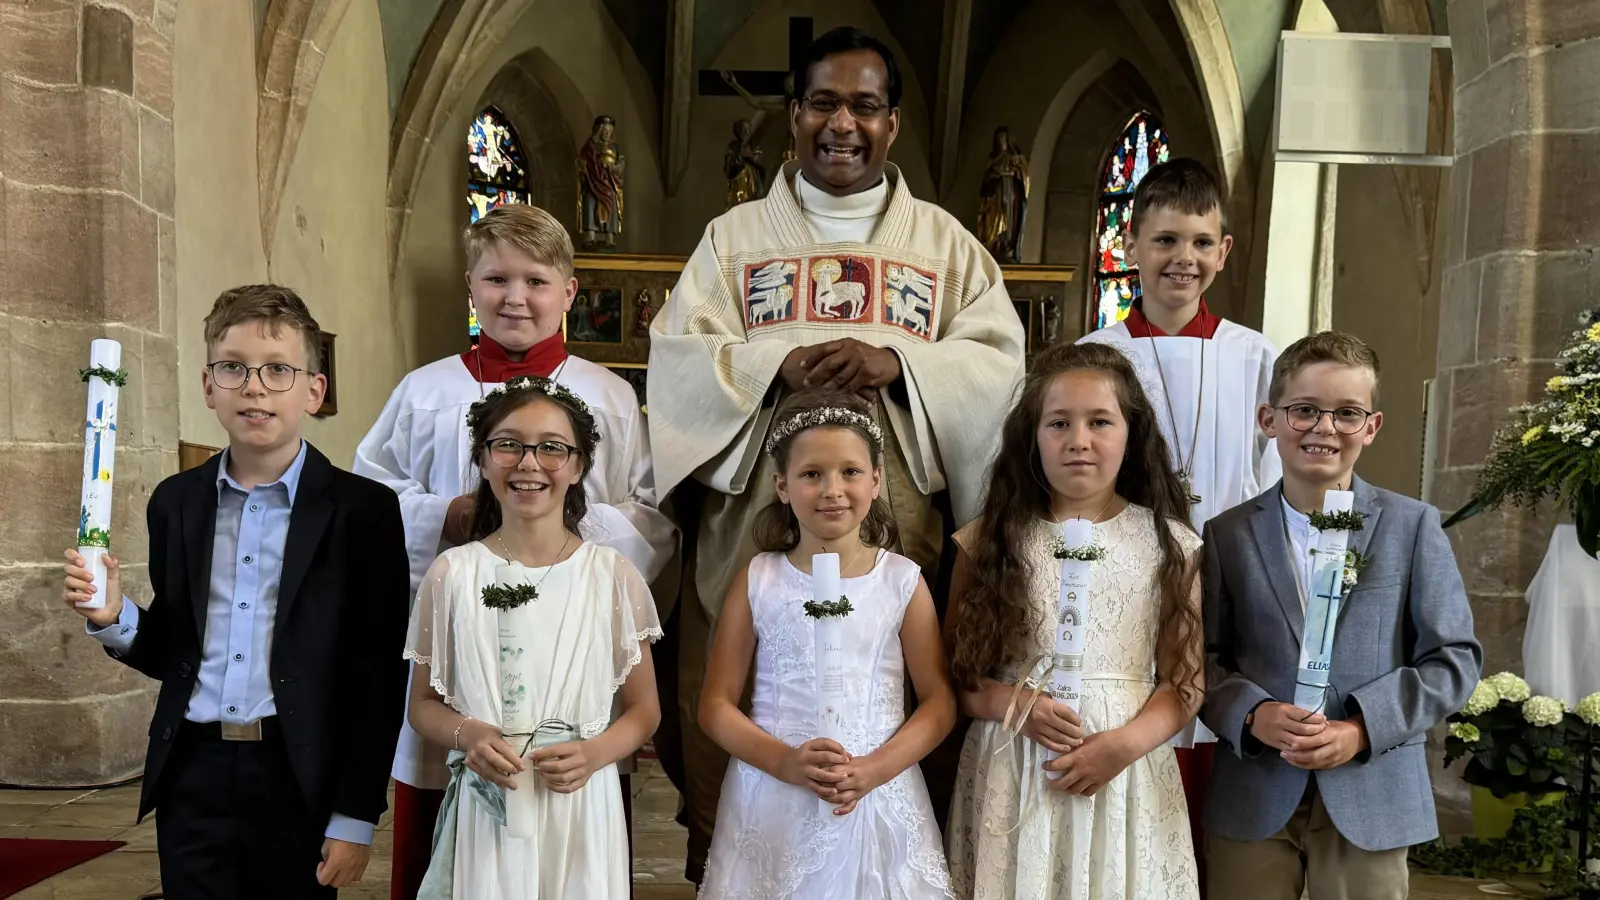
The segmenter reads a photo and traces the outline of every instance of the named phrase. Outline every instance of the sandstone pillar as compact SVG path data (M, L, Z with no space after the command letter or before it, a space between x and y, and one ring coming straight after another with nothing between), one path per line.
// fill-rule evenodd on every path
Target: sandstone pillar
M74 539L81 468L84 388L77 377L92 337L120 340L131 381L122 392L112 548L123 562L125 591L139 602L149 602L144 506L159 480L177 469L177 418L172 57L177 0L35 0L0 3L0 348L0 624L0 783L35 785L94 784L134 774L141 768L155 683L108 659L83 632L83 622L61 604L61 553Z
M1594 259L1600 243L1600 107L1594 85L1600 81L1600 4L1565 0L1451 0L1448 11L1455 69L1453 207L1446 250L1438 350L1439 425L1433 499L1446 512L1458 508L1470 496L1479 467L1508 408L1538 395L1578 311L1600 304L1600 266ZM1547 545L1556 512L1546 506L1535 513L1513 510L1479 517L1453 529L1452 538L1472 602L1489 672L1521 667L1521 640L1527 612L1523 596Z

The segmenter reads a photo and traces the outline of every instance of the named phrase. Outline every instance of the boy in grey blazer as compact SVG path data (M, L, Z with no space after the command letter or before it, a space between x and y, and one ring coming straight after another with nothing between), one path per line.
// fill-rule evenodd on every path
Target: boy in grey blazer
M1463 706L1480 674L1481 656L1465 591L1436 508L1372 486L1353 476L1356 460L1381 427L1383 413L1375 411L1379 364L1375 353L1356 337L1326 331L1291 344L1275 363L1268 403L1258 412L1259 425L1276 441L1284 472L1281 484L1210 521L1204 529L1203 567L1208 691L1200 717L1229 749L1217 755L1210 781L1205 819L1210 897L1297 900L1309 881L1311 900L1404 898L1408 892L1407 847L1438 835L1424 745L1426 730ZM1329 688L1319 710L1292 706L1304 629L1304 603L1316 538L1308 513L1322 510L1326 490L1352 490L1363 527L1350 533L1350 547L1370 561L1348 592L1336 625Z

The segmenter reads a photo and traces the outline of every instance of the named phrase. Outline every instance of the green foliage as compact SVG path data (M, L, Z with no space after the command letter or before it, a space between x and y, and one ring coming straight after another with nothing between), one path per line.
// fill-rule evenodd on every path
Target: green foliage
M511 610L538 599L538 592L534 585L524 584L511 585L487 584L482 590L482 603L489 608L499 610Z
M844 617L854 610L847 596L842 596L836 601L806 601L803 607L804 614L812 618L817 619L831 617Z

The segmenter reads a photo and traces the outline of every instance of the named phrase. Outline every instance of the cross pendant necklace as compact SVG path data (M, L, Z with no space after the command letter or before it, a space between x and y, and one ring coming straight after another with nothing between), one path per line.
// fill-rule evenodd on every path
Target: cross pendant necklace
M1206 340L1200 339L1200 376L1198 384L1194 427L1186 462L1183 457L1183 450L1178 441L1177 425L1170 392L1167 385L1158 347L1153 331L1146 333L1153 351L1173 434L1174 450L1178 464L1177 475L1187 502L1192 506L1199 504L1203 499L1193 491L1192 478L1198 447L1198 434L1203 410L1206 355Z

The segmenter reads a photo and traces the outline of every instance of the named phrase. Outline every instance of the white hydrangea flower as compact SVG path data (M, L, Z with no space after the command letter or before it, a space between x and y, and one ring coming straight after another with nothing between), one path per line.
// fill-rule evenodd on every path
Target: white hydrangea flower
M1526 681L1520 677L1510 672L1502 672L1485 679L1494 686L1500 697L1504 700L1515 703L1523 702L1530 697L1531 691Z
M1500 694L1488 680L1483 680L1478 683L1469 699L1463 708L1465 714L1474 716L1483 714L1494 708L1501 700Z
M1522 715L1529 724L1536 726L1552 726L1560 723L1566 711L1565 704L1560 699L1544 696L1531 696L1522 705Z
M1454 737L1468 743L1476 742L1481 736L1479 729L1474 725L1470 723L1452 723L1449 727L1449 734Z
M1600 692L1596 692L1582 699L1575 710L1581 720L1590 725L1600 725Z

